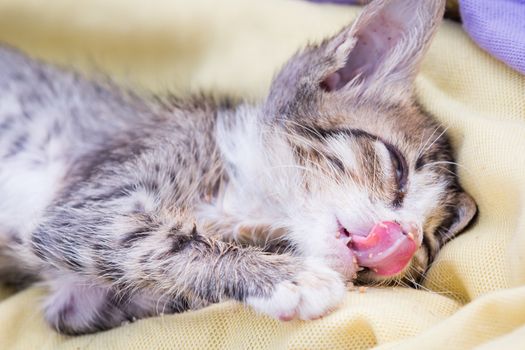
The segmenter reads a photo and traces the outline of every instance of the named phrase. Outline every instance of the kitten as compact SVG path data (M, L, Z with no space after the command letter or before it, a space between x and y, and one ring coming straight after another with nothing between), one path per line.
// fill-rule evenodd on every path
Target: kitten
M450 145L444 130L414 101L413 82L420 62L443 15L443 0L374 0L351 25L321 44L307 47L289 60L274 80L267 98L258 105L219 103L203 98L184 100L169 98L145 99L38 62L8 48L0 48L0 275L4 280L19 283L40 279L51 290L44 306L46 320L61 333L82 334L111 328L131 319L200 308L225 299L235 299L280 320L317 318L335 309L343 299L346 281L398 281L424 272L443 244L466 227L476 212L475 202L459 186Z

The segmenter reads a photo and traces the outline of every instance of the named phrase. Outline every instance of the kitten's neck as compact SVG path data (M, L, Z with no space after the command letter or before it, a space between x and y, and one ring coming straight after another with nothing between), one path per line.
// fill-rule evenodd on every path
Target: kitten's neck
M287 165L293 160L289 159L290 150L281 134L277 133L276 129L266 124L258 106L242 105L234 110L218 111L215 135L216 143L223 161L225 181L211 204L205 204L200 212L200 216L206 223L212 223L213 231L219 231L221 235L235 237L251 235L268 238L271 233L281 234L286 221L286 203L279 202L282 195L275 196L280 191L287 191L290 187L285 184L290 177L285 174ZM281 179L277 183L274 179Z

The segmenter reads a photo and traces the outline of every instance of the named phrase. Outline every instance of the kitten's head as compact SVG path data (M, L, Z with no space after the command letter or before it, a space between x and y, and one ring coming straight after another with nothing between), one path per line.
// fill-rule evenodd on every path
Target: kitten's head
M265 148L266 155L275 168L291 168L285 171L276 171L270 185L279 188L272 196L284 196L277 201L285 204L286 217L281 222L290 232L290 240L307 255L317 255L329 261L332 266L349 277L355 273L353 262L355 256L362 267L369 267L358 274L362 280L396 279L409 273L423 273L442 245L462 230L471 220L476 212L476 204L461 188L458 182L452 151L444 129L416 103L413 93L414 80L421 60L443 15L444 0L374 0L361 14L354 23L332 38L318 45L308 47L289 60L273 82L263 113L270 131ZM295 177L285 181L277 176Z

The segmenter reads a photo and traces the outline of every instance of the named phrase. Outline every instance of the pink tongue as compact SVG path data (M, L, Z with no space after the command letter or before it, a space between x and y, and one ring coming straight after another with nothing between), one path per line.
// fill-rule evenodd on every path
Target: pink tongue
M353 235L349 247L354 251L359 265L370 268L379 275L388 276L394 275L402 271L411 259L418 247L412 235L405 235L400 225L396 223L388 221L383 221L375 225L366 237L363 236Z

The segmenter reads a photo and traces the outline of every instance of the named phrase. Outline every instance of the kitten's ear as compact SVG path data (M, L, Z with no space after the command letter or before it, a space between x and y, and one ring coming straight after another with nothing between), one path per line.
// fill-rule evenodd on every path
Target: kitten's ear
M449 239L455 236L463 230L472 220L475 216L477 212L477 207L475 202L470 195L464 192L459 192L457 199L458 200L457 207L457 211L453 222L448 231L446 235L447 239Z
M332 38L315 47L310 47L293 57L283 68L273 83L270 94L272 102L281 103L286 100L290 103L297 102L289 98L305 97L310 98L315 97L316 88L318 97L322 90L329 92L345 91L358 96L388 92L393 94L389 98L404 97L411 93L412 83L420 62L430 43L432 37L441 21L445 6L445 0L373 0L362 12L354 22Z
M340 90L355 80L362 82L365 89L374 84L388 88L409 88L417 72L421 60L428 47L444 13L444 0L376 0L369 5L352 25L333 40L328 47L342 64L338 70L329 73L321 83L323 88L328 91Z

